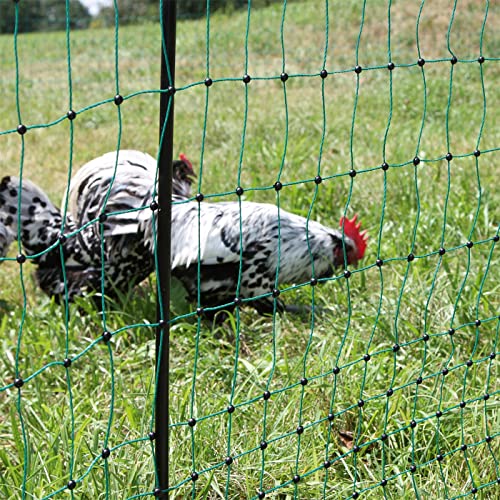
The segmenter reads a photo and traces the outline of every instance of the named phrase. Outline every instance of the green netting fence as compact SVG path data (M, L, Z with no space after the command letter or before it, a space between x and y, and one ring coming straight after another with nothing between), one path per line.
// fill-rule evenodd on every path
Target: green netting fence
M316 279L312 261L310 279L299 283L284 283L280 269L291 256L281 251L283 238L300 238L278 226L274 246L279 256L274 285L265 295L239 297L246 250L240 249L234 301L208 306L201 299L200 249L196 265L197 303L175 302L185 294L173 286L170 319L169 421L160 422L155 414L158 375L154 338L167 312L156 309L156 294L162 282L156 275L116 301L95 303L84 297L70 304L67 285L60 305L46 299L30 277L29 262L41 254L27 256L21 243L0 261L2 358L0 433L2 439L0 492L10 498L134 498L161 496L176 498L457 498L496 498L500 484L498 350L500 326L498 150L499 10L490 1L303 1L278 3L211 15L209 0L203 20L178 22L175 88L160 90L160 23L120 27L120 4L114 2L115 28L73 32L71 4L66 0L66 31L32 36L19 33L23 2L15 2L11 34L0 37L5 110L0 120L1 173L38 181L52 195L62 198L80 165L110 150L138 149L162 154L158 144L159 96L167 97L167 116L175 96L174 157L184 150L197 172L193 196L171 207L226 201L237 205L241 214L243 200L265 202L339 230L338 219L358 214L370 236L365 257L355 266L337 268L331 277ZM62 238L41 253L57 250L66 284L64 245L94 224L100 236L102 295L106 295L104 218L96 217L85 226L64 232L68 203L64 204ZM168 478L159 477L154 442L169 428ZM250 306L262 298L271 301L273 313L259 317ZM278 314L278 299L297 308L297 313ZM155 268L165 267L164 254L154 249ZM234 224L239 233L258 230L244 226L241 217ZM226 310L222 325L207 319ZM193 248L200 248L201 216ZM136 210L157 216L148 204ZM107 212L107 220L125 212Z

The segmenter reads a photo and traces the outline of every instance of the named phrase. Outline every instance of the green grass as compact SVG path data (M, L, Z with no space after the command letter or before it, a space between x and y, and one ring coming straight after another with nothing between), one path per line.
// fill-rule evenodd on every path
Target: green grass
M419 2L394 2L391 11L391 55L397 66L393 73L393 108L384 152L390 166L385 177L381 169L389 112L389 73L385 68L362 71L356 100L356 77L352 71L330 75L324 82L326 128L320 170L324 180L315 196L315 178L323 129L322 70L325 46L324 1L288 3L283 31L289 134L285 149L285 95L282 82L281 5L252 12L248 43L248 107L244 152L239 172L246 89L240 81L217 81L210 87L200 190L207 195L234 190L240 178L247 200L276 202L273 185L283 164L281 207L306 216L314 199L312 218L334 227L346 208L349 214L358 213L371 238L366 257L348 282L339 278L313 289L306 285L281 294L287 303L312 304L322 307L316 316L259 317L246 309L220 329L188 318L174 322L171 335L171 486L187 479L193 467L200 472L195 498L221 498L236 498L251 498L259 488L264 455L263 486L272 498L345 498L368 487L362 498L383 498L380 480L389 477L386 498L450 498L469 495L475 485L478 498L495 498L499 487L489 485L500 475L498 358L490 361L489 354L498 350L500 298L498 246L491 242L499 227L498 151L472 156L481 130L480 150L499 148L498 98L499 61L487 60L482 67L487 108L484 124L479 41L486 6L477 0L458 1L448 42L460 61L453 69L452 98L447 33L454 2L442 0L424 3L419 30L421 55L425 58L426 113L419 151L417 146L422 124L424 88L415 38ZM27 498L43 498L63 488L70 478L78 479L76 498L125 498L153 491L155 484L150 432L154 382L154 279L147 281L107 312L107 328L115 333L110 348L95 342L102 333L102 320L85 300L72 308L66 329L64 311L39 293L28 266L24 266L26 312L18 265L11 260L0 267L0 388L12 383L17 365L26 382L20 394L13 386L0 392L0 493L7 498L22 498L23 472ZM72 108L81 112L74 123L73 168L118 146L117 110L113 102L85 109L116 94L113 29L71 33ZM134 93L159 88L159 30L157 25L126 26L119 30L119 92L127 97L121 108L121 147L157 152L158 93ZM65 115L70 104L65 33L23 35L18 38L21 119L27 126L48 124ZM206 23L202 20L178 23L175 153L184 152L200 168L206 94L205 86L206 68ZM51 126L30 129L25 137L24 175L41 185L57 203L64 197L70 162L70 134L67 120ZM210 75L213 80L241 77L245 72L246 11L229 16L216 14L210 21ZM325 68L334 72L355 68L362 2L329 1L330 27ZM367 2L358 63L366 69L387 65L387 3ZM1 132L17 127L13 36L0 36ZM1 175L18 173L21 155L19 135L0 134ZM499 8L491 2L481 52L488 58L500 58ZM264 432L262 395L268 385L273 394L266 408L265 431L269 444L263 456L258 447ZM189 480L174 492L171 498L190 498L193 486ZM229 484L226 465L229 425L232 463ZM192 405L198 422L193 432L186 424ZM327 443L331 465L327 477L322 467ZM99 457L104 446L113 450L106 466ZM232 393L236 410L230 419L225 411ZM447 168L447 120L450 150L456 156ZM194 308L177 300L173 314ZM445 256L437 255L444 229ZM75 359L67 371L61 364L66 356ZM303 477L297 488L290 481L296 472ZM423 160L416 169L410 162L417 153ZM337 415L331 427L325 418L331 410ZM375 267L379 245L384 267ZM346 174L352 165L359 173L353 180ZM405 259L411 250L418 257L409 265ZM298 441L298 420L306 429ZM464 245L469 238L476 243L470 251ZM353 108L356 101L356 116L351 140ZM439 452L446 456L441 465L435 458ZM453 325L457 332L452 336L444 333ZM301 387L304 370L310 383ZM403 346L395 355L393 344Z

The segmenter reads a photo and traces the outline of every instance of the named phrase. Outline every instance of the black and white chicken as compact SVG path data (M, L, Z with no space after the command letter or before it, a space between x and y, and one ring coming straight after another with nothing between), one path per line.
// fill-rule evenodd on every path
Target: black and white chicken
M4 177L0 183L0 228L5 227L4 239L6 248L14 236L20 235L24 253L37 266L36 273L37 282L44 292L59 299L67 292L70 300L91 291L103 292L112 298L119 291L125 291L147 277L154 270L154 258L145 239L143 230L147 224L139 221L151 218L150 205L155 184L157 161L148 154L131 150L121 150L117 158L117 152L110 152L85 164L71 180L67 204L68 210L65 218L40 188L28 180L23 178L21 187L19 178L11 176ZM173 200L182 199L189 194L191 163L181 154L181 159L173 162ZM18 214L18 195L20 198L20 214ZM61 262L61 250L64 264L64 274ZM0 246L3 240L0 232Z
M204 308L218 308L209 312L210 316L223 305L230 310L240 303L245 303L262 313L271 313L274 308L274 299L278 296L281 285L294 283L300 284L333 276L335 268L356 264L363 257L367 243L367 235L356 222L356 218L341 220L345 232L326 227L317 222L280 209L276 205L244 201L224 202L190 201L172 206L172 275L181 281L191 301L197 302L199 286L200 306ZM277 299L277 311L283 311L283 304Z

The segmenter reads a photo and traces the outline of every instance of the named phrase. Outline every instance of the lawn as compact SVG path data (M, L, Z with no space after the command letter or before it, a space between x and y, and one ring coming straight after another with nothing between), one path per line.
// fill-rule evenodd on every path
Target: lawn
M365 257L347 281L342 272L315 288L306 283L283 284L281 297L288 304L312 306L312 313L260 316L245 307L219 327L195 318L196 304L187 304L176 287L172 306L170 396L171 416L170 481L172 498L257 498L258 490L267 491L266 498L367 498L493 498L499 495L500 459L499 375L500 253L495 238L500 232L499 150L500 6L475 0L330 1L310 0L210 16L210 20L183 20L177 24L177 47L174 154L186 153L199 173L197 190L218 200L236 200L235 187L243 186L245 200L270 202L335 228L341 215L356 213L371 236ZM0 494L7 498L63 498L69 480L77 481L71 498L128 498L152 495L155 487L153 448L148 435L152 429L156 307L154 275L107 310L103 319L84 298L67 311L41 294L33 280L31 265L17 265L15 247L0 265ZM0 176L20 173L40 185L58 205L63 198L70 173L89 160L119 147L156 153L158 141L160 35L157 23L71 33L69 53L66 33L23 34L17 37L17 70L13 35L0 36L0 80L2 87L0 122ZM104 320L113 337L108 345L100 341ZM20 120L29 128L22 140L15 130ZM126 98L118 110L111 98L118 92ZM72 124L63 118L70 107L78 113ZM16 374L26 381L20 390L12 385ZM279 177L284 186L278 195L272 186ZM252 78L247 86L240 80L247 72ZM104 448L112 450L108 459L100 457Z

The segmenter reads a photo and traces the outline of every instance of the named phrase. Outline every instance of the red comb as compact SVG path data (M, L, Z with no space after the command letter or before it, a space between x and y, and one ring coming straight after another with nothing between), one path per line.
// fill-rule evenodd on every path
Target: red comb
M180 153L179 158L182 161L192 170L193 170L193 167L191 163L188 159L184 153Z
M340 227L344 226L344 234L350 238L355 242L357 249L358 253L357 255L358 259L363 258L367 245L368 237L366 230L360 231L361 226L361 222L356 224L357 216L356 213L352 219L342 217L340 220Z

